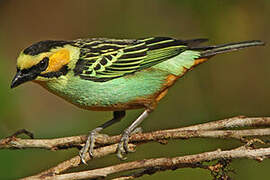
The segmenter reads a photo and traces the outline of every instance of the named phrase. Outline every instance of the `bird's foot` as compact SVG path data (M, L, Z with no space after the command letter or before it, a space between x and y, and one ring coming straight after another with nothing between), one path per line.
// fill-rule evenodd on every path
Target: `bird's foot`
M128 153L135 152L135 150L131 150L128 146L129 138L129 136L133 134L140 133L142 132L142 128L140 127L137 128L131 132L130 133L129 129L124 130L124 131L121 138L117 148L117 157L122 160L126 160L128 158L124 156L124 155Z
M98 127L98 128L95 129L91 131L90 132L89 134L86 142L82 149L80 150L79 155L81 159L81 163L82 161L84 164L88 164L86 162L86 153L88 152L90 157L93 157L93 149L94 151L95 141L97 136L101 134L98 133L103 129ZM104 134L102 134L105 136L108 136Z

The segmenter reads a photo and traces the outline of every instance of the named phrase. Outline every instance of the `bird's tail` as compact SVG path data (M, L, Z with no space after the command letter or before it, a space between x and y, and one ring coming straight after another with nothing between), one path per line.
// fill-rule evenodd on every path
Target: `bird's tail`
M248 41L233 43L218 45L211 46L197 47L199 46L194 47L190 47L191 50L197 50L201 52L200 59L203 58L209 58L217 54L219 54L234 51L245 48L255 46L261 46L265 45L265 43L259 40L251 40L253 41Z

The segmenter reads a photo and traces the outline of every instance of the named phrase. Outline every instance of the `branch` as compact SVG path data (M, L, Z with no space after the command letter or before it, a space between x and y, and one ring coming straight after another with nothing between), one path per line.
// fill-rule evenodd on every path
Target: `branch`
M57 165L57 166L51 168L36 175L26 178L25 179L25 180L30 179L43 179L43 177L57 175L55 174L60 174L60 173L72 168L77 167L81 164L81 161L79 156L78 155L74 157ZM99 158L107 155L112 154L116 152L117 146L119 144L115 144L113 145L107 146L95 149L94 148L94 153L95 157L94 158ZM93 158L89 156L89 154L86 154L85 158L86 162L93 159ZM128 146L131 150L135 150L135 145L131 144L128 145L130 146Z
M160 141L164 139L165 138L169 138L174 139L177 137L207 137L226 138L230 137L243 140L242 139L243 137L252 136L259 136L270 135L270 128L265 128L267 129L262 129L240 130L226 130L204 131L186 131L186 130L182 132L171 132L169 133L165 136L152 136L146 135L150 133L142 134L137 134L135 138L133 138L138 140L133 142L140 142L140 143L136 145L141 145L145 143L150 141L151 139L155 141ZM81 164L80 157L76 156L71 159L57 165L57 166L50 169L32 177L33 178L41 177L59 174L71 168L77 167ZM116 153L117 149L117 144L112 144L114 145L111 145L95 149L94 152L94 158L98 158L111 154ZM85 161L87 162L94 159L92 158L87 154ZM129 144L129 148L135 150L135 145L133 144ZM150 140L148 141L144 141L144 139ZM154 134L157 132L153 132ZM163 140L162 143L164 143Z
M245 127L255 127L270 126L270 117L262 117L252 118L240 116L223 120L212 122L181 128L166 130L157 131L148 133L139 134L135 134L130 137L130 142L135 143L153 141L159 141L171 139L188 138L208 137L209 138L234 138L238 139L244 136L260 136L269 135L269 129L256 129L255 131L249 130L216 130L226 128ZM10 137L0 140L0 149L13 149L32 148L36 148L52 150L57 150L71 148L75 147L77 148L81 148L81 145L86 141L87 137L86 135L82 135L78 136L50 139L23 139L15 137ZM97 147L99 146L110 145L119 142L121 135L106 137L99 135L96 140Z
M243 158L256 159L260 158L262 160L270 156L270 148L251 149L246 146L242 146L233 150L222 151L219 149L215 151L207 152L194 155L190 155L171 158L159 158L143 160L136 161L110 166L103 168L85 171L73 173L69 173L61 175L57 175L52 178L55 180L60 180L83 179L89 179L101 177L105 177L111 174L132 170L144 168L154 168L159 167L173 170L177 168L194 167L194 164L199 162L210 161L218 159L228 159ZM45 179L50 179L53 177L42 177ZM123 179L125 178L120 178Z
M219 130L225 128L248 127L270 127L270 117L257 117L255 118L239 116L226 119L187 127L174 129L157 131L148 133L134 134L130 137L130 148L135 150L135 144L140 145L147 142L154 141L162 143L166 143L170 139L202 138L232 138L242 140L246 137L255 136L265 136L270 135L270 128L251 129L239 130ZM0 140L0 149L11 149L34 148L38 148L52 150L57 150L71 148L75 147L80 149L88 136L83 135L79 136L68 137L52 139L23 139L16 137L17 134ZM97 147L94 151L94 158L97 158L105 156L109 154L115 153L117 145L121 137L120 135L108 137L101 135L97 137L96 142ZM76 156L71 159L61 163L56 166L37 175L28 178L33 179L42 179L46 177L53 177L69 169L80 165L80 160L79 156ZM88 155L85 161L93 160ZM157 171L161 169L154 169ZM188 167L191 167L190 163ZM25 133L26 131L21 131Z

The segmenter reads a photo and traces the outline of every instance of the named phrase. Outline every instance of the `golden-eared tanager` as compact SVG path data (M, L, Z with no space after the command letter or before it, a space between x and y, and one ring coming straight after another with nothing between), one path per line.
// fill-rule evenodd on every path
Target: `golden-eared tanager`
M165 96L169 89L177 80L194 67L206 61L213 56L217 54L233 51L252 46L259 46L265 44L257 40L219 45L203 46L199 45L207 40L203 39L179 40L167 37L152 37L143 39L111 39L103 38L81 39L67 41L61 40L51 40L41 41L32 45L21 52L17 60L17 72L11 84L11 89L25 82L32 81L39 84L46 89L56 95L81 108L90 110L101 111L113 111L113 118L109 121L92 130L89 135L86 143L80 152L81 161L85 163L85 155L88 151L92 157L95 140L95 136L103 129L122 119L125 115L125 110L144 108L144 112L126 129L123 132L121 140L118 146L118 157L123 159L123 154L129 152L127 144L130 133L154 110L160 100Z

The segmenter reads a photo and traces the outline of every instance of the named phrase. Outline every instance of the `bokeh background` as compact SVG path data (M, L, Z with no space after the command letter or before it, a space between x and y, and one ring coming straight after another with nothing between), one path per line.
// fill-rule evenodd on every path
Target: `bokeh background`
M34 83L28 83L11 90L9 86L15 71L16 57L22 49L37 41L51 39L70 39L94 37L129 38L137 38L153 36L170 36L182 39L206 37L210 39L211 44L225 43L237 41L260 39L270 43L270 0L264 0L207 0L113 0L83 0L77 1L65 0L29 1L0 0L0 138L6 137L19 129L24 128L34 132L36 138L50 138L77 135L85 133L111 118L111 112L93 112L79 109L46 91ZM257 116L269 116L270 88L270 75L269 46L253 48L218 56L198 67L178 81L161 102L156 110L142 125L144 131L173 128L216 120L238 115ZM15 179L37 173L73 156L79 152L75 149L53 152L43 150L32 149L28 150L0 150L0 179ZM172 140L165 146L155 143L151 143L139 147L136 153L128 154L128 161L145 158L166 156L171 157L213 150L218 148L227 149L240 145L238 141L228 140L206 139ZM267 179L269 172L270 161L266 160L261 163L251 160L233 160L232 167L236 170L235 179ZM181 170L162 172L151 176L147 175L142 179L211 179L210 173L206 170L194 169L179 169ZM142 111L135 110L128 112L127 117L121 122L103 132L110 134L118 134L134 120ZM120 162L114 154L83 167L89 169L100 167Z

